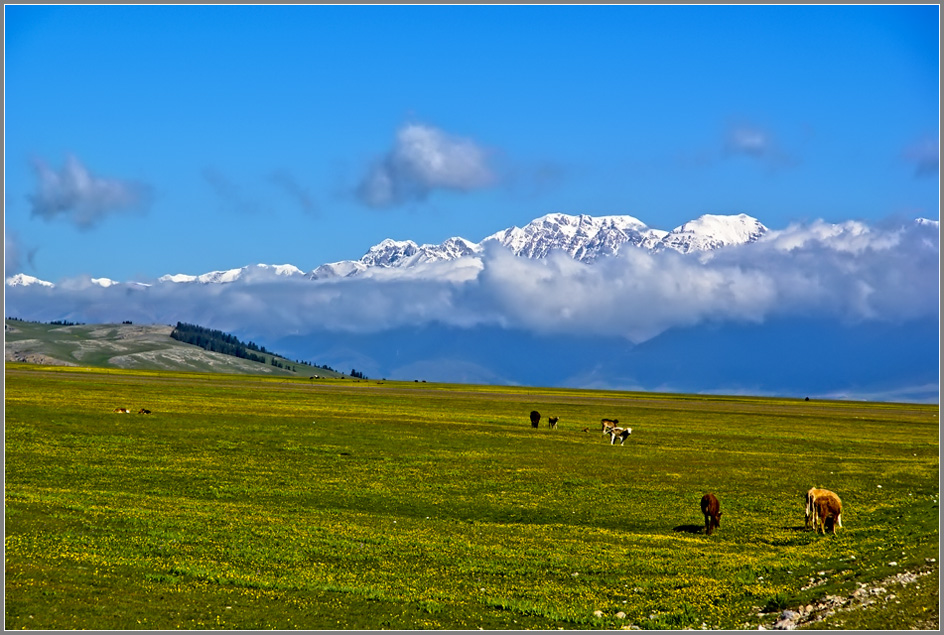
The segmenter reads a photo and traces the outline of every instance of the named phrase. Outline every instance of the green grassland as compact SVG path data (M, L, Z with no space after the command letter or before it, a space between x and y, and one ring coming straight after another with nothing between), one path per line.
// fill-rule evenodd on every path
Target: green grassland
M937 569L939 553L939 406L385 382L51 367L7 363L5 381L6 629L145 628L471 629L750 628L772 623L775 613L900 572ZM920 612L921 624L938 623L937 591L899 592L904 604L858 613L857 628L909 628ZM804 529L803 494L812 486L831 488L843 498L843 526L834 537ZM717 494L723 514L720 530L706 537L698 501L707 490ZM624 446L611 446L598 430L601 417L617 418L634 431ZM530 428L530 410L561 418L557 430ZM117 406L152 410L150 415L112 413Z
M262 363L206 350L171 338L172 326L121 324L50 324L7 319L5 323L5 361L17 361L41 364L107 368L118 368L191 372L248 374L282 376L313 376L336 378L344 374L270 354L264 355L266 362ZM286 368L271 365L273 357Z

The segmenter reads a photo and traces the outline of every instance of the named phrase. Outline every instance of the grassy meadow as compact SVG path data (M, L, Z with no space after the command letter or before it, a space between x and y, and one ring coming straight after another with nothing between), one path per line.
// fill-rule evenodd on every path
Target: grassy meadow
M774 621L772 613L899 572L939 567L939 406L363 381L53 367L5 364L5 628L462 629L754 628ZM812 485L832 489L843 499L843 528L826 537L804 529L803 495ZM937 589L909 611L876 611L859 618L856 628L908 628L916 617L937 620ZM706 537L698 501L707 490L716 493L723 513L720 530ZM611 446L598 430L601 417L616 418L634 430L624 446ZM152 410L150 415L114 414L115 407ZM532 408L545 417L537 430L527 420ZM547 429L547 416L560 416L558 430Z

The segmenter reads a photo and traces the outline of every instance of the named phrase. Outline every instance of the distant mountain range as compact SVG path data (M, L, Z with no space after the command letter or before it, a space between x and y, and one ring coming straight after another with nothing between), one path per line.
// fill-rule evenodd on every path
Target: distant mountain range
M277 277L306 277L313 280L358 276L371 269L384 268L407 268L428 263L480 257L489 243L499 244L517 256L534 259L547 257L552 251L560 251L583 263L592 263L601 258L617 255L624 248L642 249L651 252L672 250L682 253L705 252L729 246L753 242L764 236L768 229L757 219L747 215L704 215L669 231L651 228L637 218L627 215L594 216L553 213L535 219L521 228L514 226L497 232L476 243L460 237L452 237L437 245L387 239L371 247L360 259L326 263L307 273L292 264L278 265L255 264L235 269L199 274L170 274L159 277L157 283L191 283L218 284ZM21 273L5 279L8 286L54 286L52 283ZM121 284L149 286L145 283L121 283L108 278L92 278L91 283L106 287Z
M327 263L307 272L295 266L258 264L200 274L175 274L138 282L120 282L107 278L65 279L56 285L22 273L7 278L7 314L32 321L66 320L89 323L167 324L185 320L338 368L355 368L371 377L486 383L806 396L937 402L939 395L939 222L920 218L899 226L873 227L853 219L837 225L820 220L771 230L749 215L704 215L669 231L652 228L634 217L552 214L491 234L477 243L455 236L435 245L384 239L358 259Z

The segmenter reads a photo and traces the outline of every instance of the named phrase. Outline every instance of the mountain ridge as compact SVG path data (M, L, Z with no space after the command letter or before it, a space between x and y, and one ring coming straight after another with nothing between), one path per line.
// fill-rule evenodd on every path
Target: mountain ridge
M197 275L180 273L163 275L152 283L116 281L107 277L89 278L89 283L102 287L121 285L146 287L152 284L218 284L285 279L325 280L360 276L371 270L405 269L431 263L481 258L488 244L497 244L519 257L534 259L545 258L553 252L562 252L577 261L591 264L603 258L617 256L626 246L652 252L674 251L683 254L705 254L728 247L756 242L780 232L771 230L756 218L743 213L730 215L704 214L669 231L650 227L636 217L628 215L576 215L554 212L535 218L523 227L512 226L489 235L477 243L458 236L451 237L438 244L418 244L412 240L385 239L369 248L360 259L325 263L306 273L292 264L275 265L263 264L248 265L234 269L213 271ZM54 283L21 273L5 280L7 287L56 287ZM940 222L918 217L913 223L939 226Z

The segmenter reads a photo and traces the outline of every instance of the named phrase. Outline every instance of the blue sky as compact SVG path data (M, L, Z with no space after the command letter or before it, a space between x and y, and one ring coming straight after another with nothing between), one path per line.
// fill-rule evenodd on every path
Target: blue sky
M76 275L146 280L170 273L201 273L256 263L293 264L306 271L326 262L356 258L385 237L437 243L455 234L473 240L548 213L630 214L657 228L668 230L706 213L748 213L774 229L794 222L939 218L939 8L935 6L301 6L7 6L5 12L5 274L22 272L52 281Z

